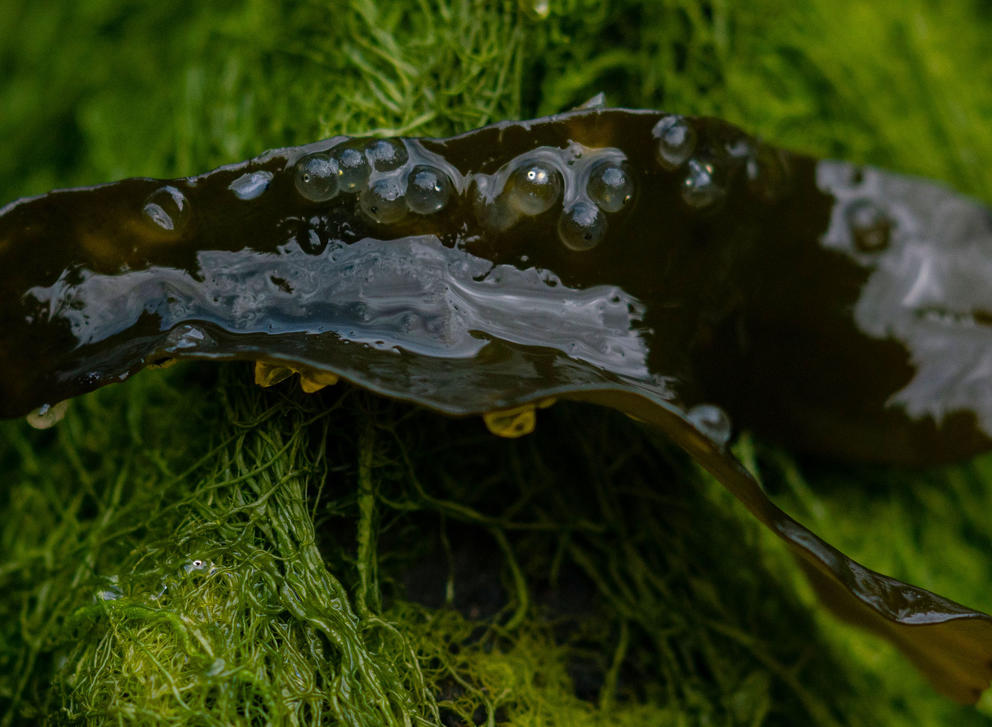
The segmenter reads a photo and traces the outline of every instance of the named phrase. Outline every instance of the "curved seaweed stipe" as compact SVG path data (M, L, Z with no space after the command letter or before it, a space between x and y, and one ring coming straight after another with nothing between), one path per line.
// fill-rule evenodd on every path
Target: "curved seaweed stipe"
M534 121L501 123L448 139L333 139L269 153L195 177L175 180L135 179L16 201L0 210L0 417L30 415L41 426L58 419L59 402L175 359L256 360L256 381L267 386L298 371L306 391L343 379L453 416L482 415L494 433L517 437L533 428L535 408L562 397L601 403L658 427L717 477L794 552L824 601L840 615L889 638L950 698L973 703L992 678L992 617L866 569L843 555L778 509L727 449L732 420L802 449L838 456L902 463L931 463L988 449L992 430L992 289L992 223L986 209L935 184L838 162L820 161L767 146L725 122L646 111L589 108Z

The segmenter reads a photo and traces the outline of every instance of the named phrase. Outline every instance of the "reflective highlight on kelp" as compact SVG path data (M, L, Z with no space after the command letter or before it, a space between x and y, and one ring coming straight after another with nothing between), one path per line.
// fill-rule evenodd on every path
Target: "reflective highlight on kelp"
M992 677L992 620L984 614L868 570L836 551L774 506L727 448L733 427L752 427L801 449L865 459L927 463L988 449L992 427L992 290L992 224L986 209L931 183L837 162L821 162L770 147L725 122L655 112L591 108L534 121L501 123L448 139L335 139L279 150L187 180L136 179L17 201L0 210L0 416L31 415L36 425L55 423L56 403L174 359L254 360L256 382L267 387L296 374L309 393L342 379L455 416L478 415L501 437L530 432L542 401L566 397L610 406L661 429L718 478L795 553L823 598L836 612L893 640L949 697L972 702Z

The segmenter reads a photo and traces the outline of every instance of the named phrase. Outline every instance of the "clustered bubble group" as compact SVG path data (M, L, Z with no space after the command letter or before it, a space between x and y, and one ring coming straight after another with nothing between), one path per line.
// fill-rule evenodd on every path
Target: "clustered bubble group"
M607 216L628 208L635 195L634 176L621 151L614 149L588 149L575 145L567 149L543 147L510 161L494 175L478 174L471 176L481 207L479 216L482 223L495 231L507 230L523 218L540 216L559 206L557 232L564 246L576 251L592 249L604 239L608 228ZM429 154L416 142L399 139L376 139L365 143L349 141L328 150L308 154L295 163L294 180L296 191L307 201L318 204L332 200L343 192L357 194L359 210L367 217L382 226L400 222L410 214L429 216L445 210L462 184L457 172L435 155Z
M379 225L393 225L412 215L429 216L443 211L461 189L470 188L477 219L489 231L504 232L527 218L536 218L557 210L557 236L564 246L573 251L591 250L604 242L610 226L610 217L630 208L638 190L632 167L621 150L613 147L590 148L574 142L565 148L542 146L517 156L492 174L474 173L464 180L448 162L426 151L417 141L388 138L346 141L329 150L311 153L299 160L295 168L295 186L300 195L311 203L326 203L342 193L356 194L362 215ZM701 212L718 208L728 194L728 178L742 168L750 191L758 198L772 204L787 191L789 179L787 157L743 134L722 139L703 138L697 122L674 113L662 116L652 129L656 164L664 170L681 174L679 190L684 205Z
M663 170L682 173L680 191L683 202L690 208L701 211L716 209L725 198L728 190L728 178L734 169L743 167L748 190L756 197L769 204L777 202L789 191L790 175L787 154L755 140L740 132L735 134L723 130L726 136L702 140L694 121L676 114L666 114L651 129L654 140L655 161Z
M327 151L311 153L298 161L295 168L295 187L302 197L312 203L326 203L343 192L358 195L359 207L366 216L378 224L392 224L403 220L408 214L429 215L439 212L448 205L455 188L452 177L456 174L453 169L446 169L416 143L398 139L377 139L365 142L347 142Z
M660 167L668 171L686 170L681 185L681 196L686 205L697 210L712 208L722 201L726 193L726 187L720 169L713 159L698 153L699 136L693 122L679 115L671 114L662 117L652 129L652 134L655 139L655 158Z
M517 156L492 173L463 173L418 140L385 138L377 139L349 139L297 158L290 170L297 195L312 205L326 204L343 194L356 196L359 213L377 225L393 225L413 216L428 217L445 211L457 196L468 190L478 221L486 231L502 233L528 218L557 215L556 231L561 244L573 251L591 250L601 244L608 234L612 217L632 208L639 183L623 151L614 147L591 148L572 141L566 147L540 146ZM716 210L727 196L729 181L741 173L752 196L768 203L778 202L790 189L789 156L730 127L713 131L702 121L666 113L651 128L655 162L662 170L679 174L679 192L684 205L699 211ZM182 234L191 217L189 203L181 189L168 184L151 193L142 206L143 217L155 236L170 240ZM854 210L851 226L861 231L856 236L862 248L885 247L887 232L883 217L868 210ZM274 177L270 171L256 169L232 180L228 188L242 200L251 201L267 192ZM322 235L309 228L308 239Z
M622 152L614 148L591 149L574 144L565 149L541 147L510 161L493 175L480 174L474 177L477 216L482 224L498 231L510 228L525 218L539 217L559 206L557 228L558 239L568 248L575 251L591 250L604 240L608 230L608 215L617 213L631 205L635 195L635 185L632 172Z

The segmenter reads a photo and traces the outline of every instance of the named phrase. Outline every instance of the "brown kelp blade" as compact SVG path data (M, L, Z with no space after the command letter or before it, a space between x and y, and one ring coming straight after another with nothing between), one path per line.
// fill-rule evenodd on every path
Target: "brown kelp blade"
M796 557L820 598L839 617L885 637L899 648L931 682L939 692L960 703L974 704L992 680L992 621L986 614L968 609L925 590L908 585L866 569L862 573L862 588L899 589L899 597L920 601L925 605L904 614L903 619L893 619L886 614L888 603L880 609L873 606L843 585L833 571L813 559L808 551L790 542Z
M583 393L582 399L609 405L658 426L714 476L764 524L788 545L823 602L841 618L882 636L899 648L943 695L962 703L975 703L992 681L992 617L928 591L871 570L852 560L785 513L769 499L755 479L726 448L725 439L693 424L677 404L649 400L638 393Z
M691 451L694 457L711 472L767 526L785 541L802 566L821 599L839 616L890 640L915 664L942 694L962 703L974 703L992 680L992 619L987 614L967 608L922 588L910 585L868 569L844 555L787 515L770 501L750 474L728 452Z

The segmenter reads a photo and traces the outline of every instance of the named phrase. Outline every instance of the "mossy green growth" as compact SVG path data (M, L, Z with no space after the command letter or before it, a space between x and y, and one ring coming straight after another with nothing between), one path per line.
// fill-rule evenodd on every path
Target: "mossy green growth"
M247 366L187 364L81 398L55 430L34 433L19 421L0 426L0 723L538 725L981 724L982 715L936 697L891 648L824 615L779 544L760 530L716 484L638 424L593 408L562 405L541 413L537 433L514 443L493 439L480 423L455 422L343 387L307 397L287 383L265 392L252 387ZM17 19L18 33L1 38L0 125L0 194L5 200L59 186L94 183L124 176L189 174L272 147L338 133L449 134L496 120L559 111L603 90L611 103L723 116L788 146L929 174L990 200L992 69L984 46L992 21L981 4L961 0L868 7L856 0L721 2L639 0L475 3L444 0L131 4L105 0L39 10L25 0L1 0L0 17ZM745 437L736 448L786 507L863 562L979 607L992 608L992 458L927 474L815 466Z

